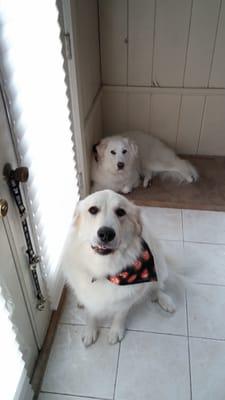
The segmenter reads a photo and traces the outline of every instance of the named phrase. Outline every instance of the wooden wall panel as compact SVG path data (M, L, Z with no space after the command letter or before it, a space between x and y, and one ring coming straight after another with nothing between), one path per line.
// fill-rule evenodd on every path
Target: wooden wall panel
M102 114L101 99L102 95L103 94L99 93L98 97L97 97L90 113L89 114L84 127L84 132L86 148L86 157L87 163L86 168L87 180L88 186L90 183L90 178L91 158L92 148L94 144L101 140L101 139L103 135L103 126L102 121L103 117ZM89 192L89 185L87 189Z
M212 65L212 69L209 84L210 87L225 87L225 0L223 0L220 14L220 18L218 28L216 43L214 56Z
M127 0L99 0L100 27L101 60L102 66L102 80L104 84L127 85L127 45L126 41L127 37Z
M147 86L151 86L152 69L153 47L154 19L154 8L155 0L129 0L128 7L128 30L129 28L128 37L128 85Z
M195 95L185 95L187 96L182 96L182 100L180 114L178 134L177 140L176 149L178 153L189 154L196 154L199 140L201 125L203 109L204 104L205 96Z
M149 132L149 125L150 103L150 94L142 93L128 93L128 99L127 97L128 107L128 130L140 130L145 132Z
M72 8L72 17L74 20L74 27L76 30L77 43L78 49L79 59L78 59L81 82L82 94L82 101L84 117L86 117L89 111L93 101L97 93L101 83L100 74L100 63L98 29L98 11L97 0L77 0L71 2Z
M153 81L156 81L160 87L173 87L182 86L184 73L186 48L190 21L191 7L191 0L172 0L168 1L164 0L158 0L156 9L155 34L155 55L154 62Z
M206 102L205 110L200 141L199 145L198 154L217 155L225 156L225 96L208 96Z
M104 135L108 135L119 134L127 130L128 123L127 120L127 93L125 92L116 91L110 92L107 91L103 93L102 101L103 123L103 129Z
M220 0L194 0L193 4L189 43L188 47L187 60L184 83L184 87L207 87L208 85L211 64L213 55L213 51L217 27L220 5Z
M181 95L159 94L154 94L151 96L150 119L150 132L156 136L163 140L174 148L176 143L177 130L179 110Z

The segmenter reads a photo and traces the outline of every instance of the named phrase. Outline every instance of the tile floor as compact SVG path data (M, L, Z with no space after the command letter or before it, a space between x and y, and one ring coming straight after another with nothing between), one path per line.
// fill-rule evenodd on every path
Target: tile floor
M92 399L141 400L225 400L225 213L151 208L143 208L146 218L154 229L154 233L161 241L168 259L184 272L193 283L185 289L177 283L169 282L168 289L177 305L177 312L172 315L166 313L159 306L148 301L134 309L128 320L126 336L122 342L113 346L107 343L108 323L102 329L97 343L86 349L81 342L81 332L85 323L84 311L77 308L75 298L70 294L65 305L45 374L39 400L88 400Z

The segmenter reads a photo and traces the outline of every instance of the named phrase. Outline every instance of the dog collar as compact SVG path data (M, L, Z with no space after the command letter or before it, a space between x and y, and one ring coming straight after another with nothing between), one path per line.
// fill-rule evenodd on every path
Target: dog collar
M157 281L157 277L154 260L153 256L146 242L142 238L141 245L142 245L141 252L139 256L132 265L127 266L120 272L114 275L107 276L107 279L112 283L118 285L125 285Z

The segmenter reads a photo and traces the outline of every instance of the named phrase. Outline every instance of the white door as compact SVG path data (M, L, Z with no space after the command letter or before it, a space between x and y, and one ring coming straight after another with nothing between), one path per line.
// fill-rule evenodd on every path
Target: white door
M5 200L8 205L8 214L4 217L0 217L0 281L7 299L7 303L12 316L12 320L15 325L18 335L17 335L29 375L31 376L34 364L37 358L38 351L42 346L49 322L51 313L48 301L46 301L44 309L41 311L37 309L37 301L34 284L28 264L28 258L26 252L26 243L23 233L19 214L14 200L11 194L6 181L3 175L3 170L6 163L10 163L13 169L18 167L5 109L3 99L0 93L0 199ZM47 297L45 288L39 269L38 274L43 294Z

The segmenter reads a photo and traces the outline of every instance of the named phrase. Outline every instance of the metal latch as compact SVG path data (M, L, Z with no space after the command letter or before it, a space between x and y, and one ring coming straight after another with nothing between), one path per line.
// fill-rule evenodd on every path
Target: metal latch
M6 164L3 173L6 178L8 185L16 203L20 216L23 231L27 247L26 252L28 256L29 267L33 279L35 290L35 294L38 301L37 304L37 309L41 311L45 308L44 304L46 301L42 293L38 277L37 270L37 265L40 261L40 257L35 254L32 243L27 220L26 209L24 205L23 200L21 193L19 183L28 181L29 173L28 168L22 167L12 170L10 164Z

